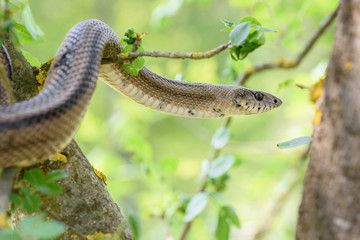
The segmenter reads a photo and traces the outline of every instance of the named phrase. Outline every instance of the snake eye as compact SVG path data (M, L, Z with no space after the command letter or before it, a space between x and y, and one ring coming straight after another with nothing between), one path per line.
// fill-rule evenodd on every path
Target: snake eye
M262 93L258 92L257 91L254 95L255 99L258 101L264 100L263 99L264 95Z

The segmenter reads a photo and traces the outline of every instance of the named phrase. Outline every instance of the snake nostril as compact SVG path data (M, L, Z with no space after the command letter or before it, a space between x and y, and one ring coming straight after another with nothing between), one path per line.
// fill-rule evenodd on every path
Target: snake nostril
M274 103L277 103L278 102L277 99L274 99Z

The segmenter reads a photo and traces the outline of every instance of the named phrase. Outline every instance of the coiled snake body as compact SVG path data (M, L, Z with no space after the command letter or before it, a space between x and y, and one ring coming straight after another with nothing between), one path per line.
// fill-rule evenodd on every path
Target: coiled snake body
M101 65L101 58L118 54L122 51L119 42L119 38L110 27L98 20L87 20L76 25L68 33L58 51L42 90L37 96L25 101L7 105L3 102L0 106L0 167L19 166L26 166L45 159L58 152L68 144L78 127L85 113L96 84L98 76L104 80L107 84L141 104L159 111L181 116L205 118L214 118L235 115L260 113L268 111L281 105L281 100L268 93L236 86L218 85L198 83L187 83L168 79L155 74L144 67L137 76L130 75L123 70L120 63L113 63ZM0 101L7 98L0 84Z

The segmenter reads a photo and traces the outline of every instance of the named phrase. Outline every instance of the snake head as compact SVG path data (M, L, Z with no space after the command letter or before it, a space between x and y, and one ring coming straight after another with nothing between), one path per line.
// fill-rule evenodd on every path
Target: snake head
M236 109L237 114L255 114L269 111L280 106L283 102L281 100L273 95L266 92L244 88L236 89L235 88L234 93L233 103Z

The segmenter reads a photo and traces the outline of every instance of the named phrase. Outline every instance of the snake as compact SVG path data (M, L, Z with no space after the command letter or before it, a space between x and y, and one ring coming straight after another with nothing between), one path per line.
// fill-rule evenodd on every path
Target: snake
M27 100L10 104L6 103L7 95L0 83L0 167L22 167L31 165L44 160L61 151L71 140L79 127L88 107L98 79L102 80L117 91L125 95L138 103L161 112L184 117L203 118L219 118L237 115L245 115L263 113L278 107L283 103L280 99L266 92L233 85L227 85L187 82L169 79L156 74L144 67L135 75L131 75L124 70L121 62L101 64L103 58L120 54L124 46L119 44L120 39L109 26L98 20L91 19L78 23L67 33L55 56L42 89L38 95ZM11 60L8 55L6 49L2 46L1 55L1 61L6 69L11 68Z

